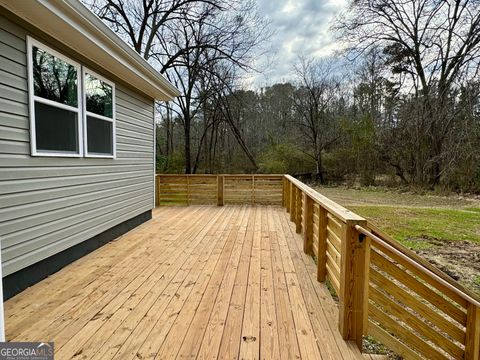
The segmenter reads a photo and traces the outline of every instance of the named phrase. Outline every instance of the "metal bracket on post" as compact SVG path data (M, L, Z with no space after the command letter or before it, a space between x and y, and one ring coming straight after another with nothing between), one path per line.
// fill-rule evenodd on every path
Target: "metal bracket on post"
M359 236L359 242L362 243L363 243L364 239L365 241L366 236L364 234L360 233Z

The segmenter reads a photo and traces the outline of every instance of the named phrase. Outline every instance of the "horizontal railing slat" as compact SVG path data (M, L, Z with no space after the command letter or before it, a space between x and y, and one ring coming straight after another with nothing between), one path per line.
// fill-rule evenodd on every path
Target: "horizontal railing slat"
M431 308L403 289L385 277L375 270L371 268L370 271L370 276L371 282L391 295L401 303L407 306L425 319L438 327L455 340L461 343L465 343L465 332L450 321L448 321L446 317L439 315L439 313Z
M379 244L375 244L375 247L378 247L381 251L394 260L400 264L414 274L434 287L438 290L446 295L453 300L462 307L466 309L467 305L467 301L457 293L448 288L431 276L422 271L419 271L417 267L413 266L403 258L391 251L386 247Z
M416 351L422 354L425 359L435 359L448 360L450 359L415 334L408 330L404 325L400 324L389 316L380 308L370 304L368 313L370 318L380 324L380 326L389 332L395 334L402 342L414 347Z
M412 291L416 293L440 310L462 325L466 325L466 313L441 296L432 289L428 287L412 276L407 273L402 269L390 262L375 250L372 250L371 255L372 263L377 266L389 275L402 283Z
M371 300L380 306L390 314L401 320L401 322L406 324L418 333L422 338L427 339L454 357L459 359L463 358L464 352L460 347L448 339L438 331L432 331L431 326L427 325L416 316L407 311L395 301L394 301L379 290L372 286L369 287L369 295Z
M480 307L480 297L470 290L466 288L449 276L434 266L425 259L421 257L377 228L374 224L368 223L368 227L372 233L374 235L378 237L383 241L413 261L444 281L456 289L455 291L468 300L467 301L475 303Z
M370 320L368 322L368 334L372 336L380 341L385 344L389 344L392 350L398 354L406 359L419 360L424 360L426 359L418 354L396 338L376 324Z

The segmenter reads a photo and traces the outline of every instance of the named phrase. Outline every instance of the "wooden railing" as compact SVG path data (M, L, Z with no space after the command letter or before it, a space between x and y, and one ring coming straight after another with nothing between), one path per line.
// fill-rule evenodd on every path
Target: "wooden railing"
M317 280L323 282L328 279L339 298L339 330L344 340L354 340L361 350L364 336L370 335L406 359L457 359L480 360L480 302L477 296L420 257L385 234L363 218L337 204L293 177L286 175L157 175L157 205L198 204L218 205L243 203L256 204L280 204L287 209L298 233L303 234L303 246L305 253L312 255L317 264Z
M367 333L378 339L404 358L459 359L480 359L480 304L478 298L445 274L414 253L369 224L367 228L357 227L358 232L366 236L369 245L370 259L368 291L369 306L368 313Z
M296 231L303 234L303 247L305 253L313 255L317 262L317 278L321 283L328 278L339 298L339 330L345 340L357 340L357 344L361 347L362 336L364 331L363 323L366 312L367 297L366 288L368 260L366 256L366 241L360 242L356 225L366 226L366 220L325 197L293 177L286 175L284 182L284 205L290 214L290 218L296 225Z
M158 174L156 177L156 202L157 206L171 205L211 205L238 204L246 203L253 204L275 204L280 205L282 202L282 187L283 175L232 175L228 174L222 175L184 175Z
M420 257L383 233L364 219L326 198L293 177L286 175L284 182L284 204L298 232L303 234L304 251L316 258L318 281L329 280L339 299L339 329L344 339L355 341L361 349L363 336L370 335L406 359L480 359L480 303L478 297Z

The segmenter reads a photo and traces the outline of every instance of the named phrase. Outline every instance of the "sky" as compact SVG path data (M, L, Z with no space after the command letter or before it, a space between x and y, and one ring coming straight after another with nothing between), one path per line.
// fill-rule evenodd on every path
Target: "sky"
M336 48L335 41L329 31L332 19L347 6L347 0L257 0L259 12L270 21L274 33L267 45L269 55L264 55L257 60L255 67L262 70L263 74L250 74L245 80L247 87L261 88L279 82L284 82L290 80L294 77L293 70L293 65L300 55L317 58L332 55Z

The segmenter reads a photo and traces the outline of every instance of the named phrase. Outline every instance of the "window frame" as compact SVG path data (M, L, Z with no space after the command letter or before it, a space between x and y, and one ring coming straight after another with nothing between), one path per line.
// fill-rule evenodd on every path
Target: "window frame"
M71 157L78 158L84 156L84 146L83 135L84 131L83 127L82 102L83 83L82 78L82 68L81 64L27 35L27 69L28 87L29 109L30 139L31 156L56 157ZM34 94L33 63L33 48L34 46L66 62L70 65L74 66L77 71L77 107L56 102L52 100L43 98ZM41 150L37 149L36 136L35 105L36 101L46 105L77 113L77 132L78 152L47 150Z
M93 158L107 158L116 159L116 104L115 95L116 97L115 83L98 74L85 66L82 66L82 115L84 132L83 130L83 139L84 157ZM87 96L85 83L86 81L86 73L91 75L104 82L112 87L112 118L87 111L86 106L87 102L85 97ZM108 121L112 123L112 154L103 154L88 151L87 115L104 121Z

